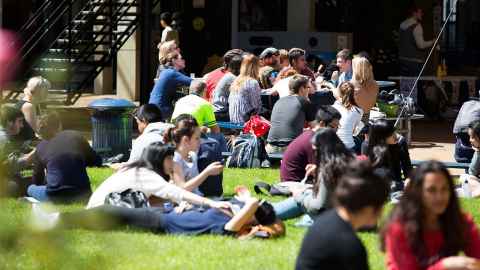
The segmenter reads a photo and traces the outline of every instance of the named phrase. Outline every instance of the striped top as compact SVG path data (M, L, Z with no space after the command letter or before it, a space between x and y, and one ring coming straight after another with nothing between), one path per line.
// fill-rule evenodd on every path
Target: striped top
M243 123L247 121L252 112L256 114L260 113L262 105L261 100L261 89L258 82L254 79L250 79L245 81L238 91L230 91L229 100L229 114L231 122L239 123Z

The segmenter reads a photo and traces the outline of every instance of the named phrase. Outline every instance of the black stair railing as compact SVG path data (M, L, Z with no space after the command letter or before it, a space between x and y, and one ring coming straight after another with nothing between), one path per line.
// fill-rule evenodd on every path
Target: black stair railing
M65 76L60 76L64 80L64 87L67 98L65 103L72 104L78 100L84 90L106 66L110 66L118 51L138 27L139 18L138 13L139 1L149 1L151 0L46 0L38 10L21 29L20 34L23 38L23 44L19 50L20 58L31 72L24 74L33 75L53 74L57 72L63 72ZM154 8L161 0L153 0ZM36 61L39 57L41 61Z

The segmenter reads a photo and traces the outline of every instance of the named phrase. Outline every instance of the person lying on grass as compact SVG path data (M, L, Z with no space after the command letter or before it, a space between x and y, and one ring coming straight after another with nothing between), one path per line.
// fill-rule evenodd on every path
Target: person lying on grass
M386 263L389 270L401 270L426 269L430 270L443 269L448 270L459 269L476 270L480 269L480 234L471 216L463 213L455 191L453 179L447 169L442 163L435 161L427 161L416 168L407 187L400 201L392 211L380 235L383 250L386 251Z
M199 196L168 182L173 172L173 166L174 147L169 145L163 145L160 141L147 146L142 154L141 159L128 165L105 180L94 192L90 198L86 209L100 206L105 203L105 199L110 193L117 192L122 192L128 189L143 192L147 197L153 197L178 203L184 201L196 205L206 205L213 208L222 208L229 207L229 204L222 202L218 202Z
M175 127L168 129L165 135L165 143L172 143L175 145L175 149L173 171L173 182L178 186L186 190L193 192L197 194L201 194L198 188L209 176L220 175L223 171L223 165L219 162L214 162L207 166L203 171L199 172L198 165L198 158L197 154L200 147L200 140L201 132L196 120L193 116L186 114L181 114L175 118Z
M240 238L247 238L255 234L264 238L271 238L285 235L285 228L282 222L276 218L273 208L269 203L248 196L238 196L229 203L231 207L218 209L202 206L183 210L178 207L173 209L157 208L128 208L105 205L85 210L63 213L46 213L38 203L32 206L34 221L39 225L38 229L45 230L59 228L73 229L78 228L93 230L108 230L128 227L148 230L157 233L192 235L208 234L223 235L234 235Z
M346 148L337 135L335 129L331 128L320 128L312 137L311 142L314 149L317 170L315 180L312 188L307 188L291 189L293 196L280 202L273 204L276 213L280 219L284 220L298 217L306 213L315 216L325 209L331 208L331 196L337 184L338 180L347 169L350 161L354 160L354 156L350 150Z

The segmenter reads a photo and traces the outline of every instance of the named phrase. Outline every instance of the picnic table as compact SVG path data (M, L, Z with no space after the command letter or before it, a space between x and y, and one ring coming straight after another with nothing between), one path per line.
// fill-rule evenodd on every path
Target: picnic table
M397 132L401 134L407 139L407 143L410 144L411 142L411 120L416 120L425 118L424 117L424 115L420 114L416 114L408 116L403 116L399 118L399 125L397 131ZM385 119L388 121L396 121L398 117L386 117Z

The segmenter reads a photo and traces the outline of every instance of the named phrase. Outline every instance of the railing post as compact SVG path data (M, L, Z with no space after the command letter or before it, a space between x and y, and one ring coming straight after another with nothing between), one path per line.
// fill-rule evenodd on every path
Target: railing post
M152 85L153 79L151 76L151 69L152 71L151 62L152 49L151 42L152 42L151 35L151 26L153 25L152 6L152 0L138 0L140 5L139 18L139 27L141 39L140 44L140 103L143 104L148 103L149 96Z

